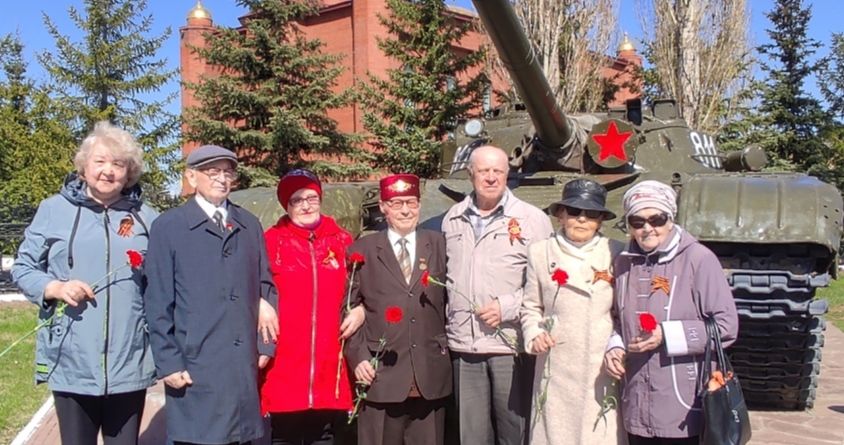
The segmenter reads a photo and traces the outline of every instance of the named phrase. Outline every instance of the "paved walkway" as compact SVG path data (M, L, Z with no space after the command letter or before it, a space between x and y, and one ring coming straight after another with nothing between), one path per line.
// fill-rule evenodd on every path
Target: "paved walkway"
M814 408L804 412L782 411L751 411L750 416L753 429L753 437L750 443L756 445L844 445L844 333L830 324L827 329L818 393ZM164 412L160 409L164 404L163 388L160 383L148 392L140 441L140 445L164 445L166 442ZM44 415L42 419L35 418L15 441L12 445L60 445L56 418L50 402L43 408Z

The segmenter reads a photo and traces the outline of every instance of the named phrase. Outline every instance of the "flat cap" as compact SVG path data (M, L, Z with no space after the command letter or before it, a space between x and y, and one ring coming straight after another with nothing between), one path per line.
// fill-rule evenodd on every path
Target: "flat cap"
M186 163L189 168L195 168L220 160L227 160L232 162L233 166L237 167L237 157L234 152L219 146L213 145L203 145L194 150L187 156Z

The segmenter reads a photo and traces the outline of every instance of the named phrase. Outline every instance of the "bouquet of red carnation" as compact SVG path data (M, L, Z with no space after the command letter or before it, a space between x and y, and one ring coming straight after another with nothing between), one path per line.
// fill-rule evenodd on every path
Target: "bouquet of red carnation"
M355 390L356 395L353 410L350 411L347 423L351 424L359 413L360 405L367 397L366 390L370 385L362 381L358 381ZM378 345L374 355L369 361L370 364L375 371L377 371L385 351L384 349L387 342L386 331L379 339ZM400 323L403 317L403 312L401 308L397 306L388 306L385 312L385 319L388 324L393 325Z

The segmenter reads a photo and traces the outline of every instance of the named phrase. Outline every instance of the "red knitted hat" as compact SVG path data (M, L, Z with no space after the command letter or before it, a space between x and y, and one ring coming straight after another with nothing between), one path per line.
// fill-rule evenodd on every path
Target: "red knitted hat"
M320 198L322 198L322 189L320 181L314 173L306 169L293 169L282 177L277 187L277 197L282 207L286 210L291 195L297 191L304 188L308 188L316 191Z

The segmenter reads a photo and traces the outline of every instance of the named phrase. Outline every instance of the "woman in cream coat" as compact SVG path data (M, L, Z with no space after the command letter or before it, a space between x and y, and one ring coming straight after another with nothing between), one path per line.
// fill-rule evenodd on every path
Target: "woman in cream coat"
M601 417L602 403L608 395L618 394L618 389L612 378L602 372L602 363L608 339L614 331L611 310L613 299L612 260L623 247L620 242L608 239L599 232L602 221L616 217L606 206L606 188L589 179L577 179L566 184L562 200L551 205L549 212L560 220L560 230L550 238L531 245L529 249L529 263L521 319L527 352L537 355L531 419L531 444L612 444L625 443L617 409L610 410Z

